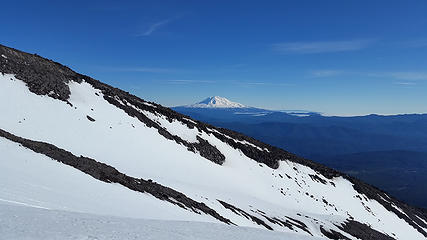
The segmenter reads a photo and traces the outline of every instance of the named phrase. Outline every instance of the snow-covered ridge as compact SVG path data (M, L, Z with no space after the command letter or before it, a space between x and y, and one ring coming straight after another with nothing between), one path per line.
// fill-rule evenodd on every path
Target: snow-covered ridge
M0 200L45 208L139 218L152 218L157 215L159 219L170 220L221 222L211 214L203 213L200 209L180 206L181 198L171 198L158 192L140 191L133 187L142 182L154 182L183 194L196 205L202 204L224 218L239 226L262 228L308 236L348 239L425 239L427 226L425 213L394 200L381 191L332 170L240 134L196 121L154 103L148 103L137 97L70 70L38 57L0 46L0 53L8 57L0 59L0 86L0 129L26 139L51 144L76 156L84 156L106 165L77 165L73 167L62 163L63 155L52 152L36 152L30 147L0 136L0 169L4 170L0 176ZM110 168L116 168L126 182L109 181L117 175L111 173ZM105 171L101 174L88 176L83 169L92 172ZM99 203L100 196L104 196L109 201ZM123 208L123 196L129 196L124 204L130 208ZM219 153L223 156L222 161L214 161ZM33 74L32 69L40 70ZM49 71L56 71L51 76ZM83 196L80 191L87 193Z
M194 108L246 108L246 106L242 104L228 100L227 98L216 96L212 96L214 97L209 97L200 102L196 103L197 104L188 105L185 107Z

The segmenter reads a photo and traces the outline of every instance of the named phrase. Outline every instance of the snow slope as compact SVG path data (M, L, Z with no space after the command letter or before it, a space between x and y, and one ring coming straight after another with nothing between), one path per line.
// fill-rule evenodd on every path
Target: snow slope
M22 138L51 144L76 156L84 156L111 167L135 182L144 179L172 189L207 207L210 211L204 211L199 208L183 207L180 199L141 192L129 185L118 184L95 174L89 175L83 172L86 166L72 167L61 162L60 155L53 159L28 147L24 147L15 140L0 136L0 169L4 170L0 176L0 202L87 213L135 218L224 223L216 214L238 226L260 228L308 236L350 239L425 239L427 225L425 215L417 210L396 201L380 191L306 160L300 159L283 151L230 131L213 127L190 119L154 103L150 103L100 83L86 76L72 75L68 81L53 83L51 89L35 88L30 78L13 74L15 65L25 69L30 59L20 66L18 60L11 63L16 52L6 51L3 66L11 65L4 74L0 74L0 129ZM57 88L62 83L65 87Z
M105 240L151 239L174 240L215 240L219 239L230 240L257 240L261 239L282 240L319 240L324 238L313 237L290 233L281 233L258 229L229 226L221 224L203 223L184 221L167 221L123 218L77 213L62 211L32 208L0 203L0 232L2 235L2 239L27 240L33 239L92 240L100 239Z
M172 220L214 221L211 217L193 214L174 205L163 201L159 201L149 194L132 191L120 185L101 182L78 170L55 161L41 154L36 153L4 138L0 138L0 151L1 155L0 168L6 174L0 174L0 203L9 203L46 209L54 209L79 212L137 218Z

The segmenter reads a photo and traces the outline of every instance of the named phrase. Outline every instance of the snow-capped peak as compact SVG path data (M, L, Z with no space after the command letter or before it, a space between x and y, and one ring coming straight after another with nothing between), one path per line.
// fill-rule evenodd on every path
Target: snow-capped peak
M214 97L209 97L200 102L199 102L195 104L189 105L186 107L199 108L245 108L246 106L242 104L234 102L231 101L226 98L221 97L217 96L212 96Z

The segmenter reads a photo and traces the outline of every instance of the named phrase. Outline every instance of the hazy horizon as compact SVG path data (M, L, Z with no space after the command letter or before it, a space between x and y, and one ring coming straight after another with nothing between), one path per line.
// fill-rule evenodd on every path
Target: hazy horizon
M211 96L197 100L195 102L178 105L163 105L170 108L179 107L186 107L186 106L201 102L201 101L215 96L225 98L233 102L239 103L245 105L246 107L250 107L263 109L275 111L298 111L315 112L320 114L324 116L335 116L344 117L363 116L372 115L391 116L395 115L416 114L427 114L424 112L412 112L392 113L389 114L385 113L368 113L343 115L331 114L326 113L313 110L309 109L277 109L261 107L256 106L248 105L242 102L235 101L232 99L227 97L215 95Z

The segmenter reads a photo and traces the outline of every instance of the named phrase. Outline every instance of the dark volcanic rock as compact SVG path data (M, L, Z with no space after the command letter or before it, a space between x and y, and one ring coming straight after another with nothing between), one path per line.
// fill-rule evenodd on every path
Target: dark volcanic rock
M226 208L230 210L236 214L243 216L259 225L263 226L267 229L269 230L273 230L273 228L272 228L262 220L248 213L243 210L225 202L220 200L216 200L222 205Z
M94 122L95 122L95 119L94 119L88 115L86 116L89 121Z
M367 225L356 221L350 220L348 220L348 221L341 225L342 226L337 226L338 228L347 233L359 239L368 240L394 240L395 238L389 236L375 230L374 230ZM345 237L345 236L338 232L333 230L327 230L322 226L320 226L320 230L322 233L324 235L330 239L339 240L343 239L344 240L349 240L349 238Z
M395 238L386 235L371 228L367 225L356 221L350 220L349 220L341 226L337 226L337 227L355 237L366 240L394 240Z
M0 72L8 74L15 74L17 78L24 81L31 91L39 95L48 95L51 97L65 101L69 98L70 90L67 84L70 81L82 82L82 77L67 67L51 60L44 59L37 55L30 54L13 49L0 45L0 56L2 55L6 57L0 57Z
M336 231L332 230L327 230L322 226L320 226L320 230L323 235L330 239L337 240L351 240L340 233Z
M200 152L200 155L218 164L222 164L225 160L225 156L215 147L210 144L209 143L209 142L197 136L199 143L194 144L196 149Z

